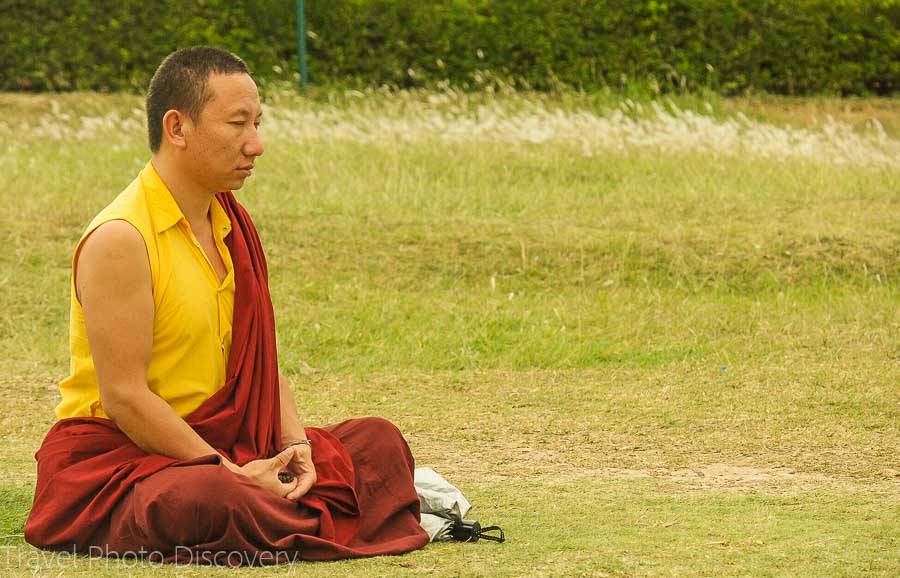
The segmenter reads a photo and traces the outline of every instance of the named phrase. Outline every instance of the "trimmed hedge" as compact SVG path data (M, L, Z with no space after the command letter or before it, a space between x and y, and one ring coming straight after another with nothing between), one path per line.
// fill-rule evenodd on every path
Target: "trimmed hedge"
M470 85L478 72L486 70L542 90L561 84L592 90L635 82L657 84L661 89L706 87L726 93L754 90L780 93L893 94L900 83L900 0L596 0L307 0L311 82L318 84L390 85L405 86L430 85L443 80L462 86ZM286 77L296 69L295 0L198 0L191 2L168 0L0 0L0 90L143 89L161 58L175 48L206 43L229 48L244 57L261 78Z

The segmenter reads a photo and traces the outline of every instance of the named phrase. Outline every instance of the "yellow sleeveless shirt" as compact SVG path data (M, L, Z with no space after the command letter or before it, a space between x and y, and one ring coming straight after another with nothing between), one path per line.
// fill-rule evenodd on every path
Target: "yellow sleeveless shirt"
M231 222L216 198L212 200L210 212L214 240L227 270L226 279L220 284L214 270L174 199L149 162L137 178L109 205L94 218L79 241L73 257L70 310L70 375L59 384L62 400L55 410L58 419L80 416L108 417L101 406L98 383L87 336L82 309L74 287L76 260L84 240L100 225L111 220L124 220L133 225L144 238L151 271L154 308L152 352L146 378L149 389L168 402L181 417L187 416L224 385L230 349L235 287L232 261L224 240L231 229Z

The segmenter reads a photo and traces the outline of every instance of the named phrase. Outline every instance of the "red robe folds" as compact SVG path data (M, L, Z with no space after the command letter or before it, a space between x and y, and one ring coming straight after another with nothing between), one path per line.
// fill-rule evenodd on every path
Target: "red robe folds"
M153 561L210 563L231 565L262 564L300 559L323 560L400 553L423 547L429 538L419 525L419 502L413 483L413 459L401 434L389 423L376 417L353 420L322 429L307 428L319 481L298 503L277 496L223 466L217 454L185 461L143 452L109 419L84 417L62 419L51 428L37 454L38 473L34 504L25 527L26 540L37 547L99 555L141 555ZM209 444L238 464L275 455L280 446L281 432L274 316L267 284L267 266L256 230L248 215L229 192L217 195L233 224L227 243L234 265L236 280L232 346L225 385L185 419Z

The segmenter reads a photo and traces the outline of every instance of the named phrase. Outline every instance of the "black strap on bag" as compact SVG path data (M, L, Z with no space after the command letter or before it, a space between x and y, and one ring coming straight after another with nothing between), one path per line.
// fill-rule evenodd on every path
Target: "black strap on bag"
M501 543L505 542L505 535L502 529L498 526L491 526L482 528L479 522L470 520L455 521L451 529L451 536L453 540L465 542L476 542L480 539L484 539ZM486 532L499 531L499 536L491 535Z

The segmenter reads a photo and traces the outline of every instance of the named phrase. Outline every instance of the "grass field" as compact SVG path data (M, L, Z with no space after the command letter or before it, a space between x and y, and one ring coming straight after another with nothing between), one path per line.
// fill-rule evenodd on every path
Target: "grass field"
M302 99L272 92L263 123L267 152L239 198L251 211L267 248L282 367L291 377L306 424L320 425L370 413L390 418L405 432L419 464L432 466L461 488L474 505L471 517L504 527L509 542L437 545L400 557L242 571L245 575L728 576L896 576L900 571L900 103L896 100L681 99L632 102L612 95L481 93L321 93ZM67 325L71 250L90 218L130 181L148 159L139 99L120 95L0 95L0 244L0 341L3 444L0 448L0 574L226 576L225 571L93 560L41 553L21 539L35 480L33 454L52 422L58 382L67 371Z

